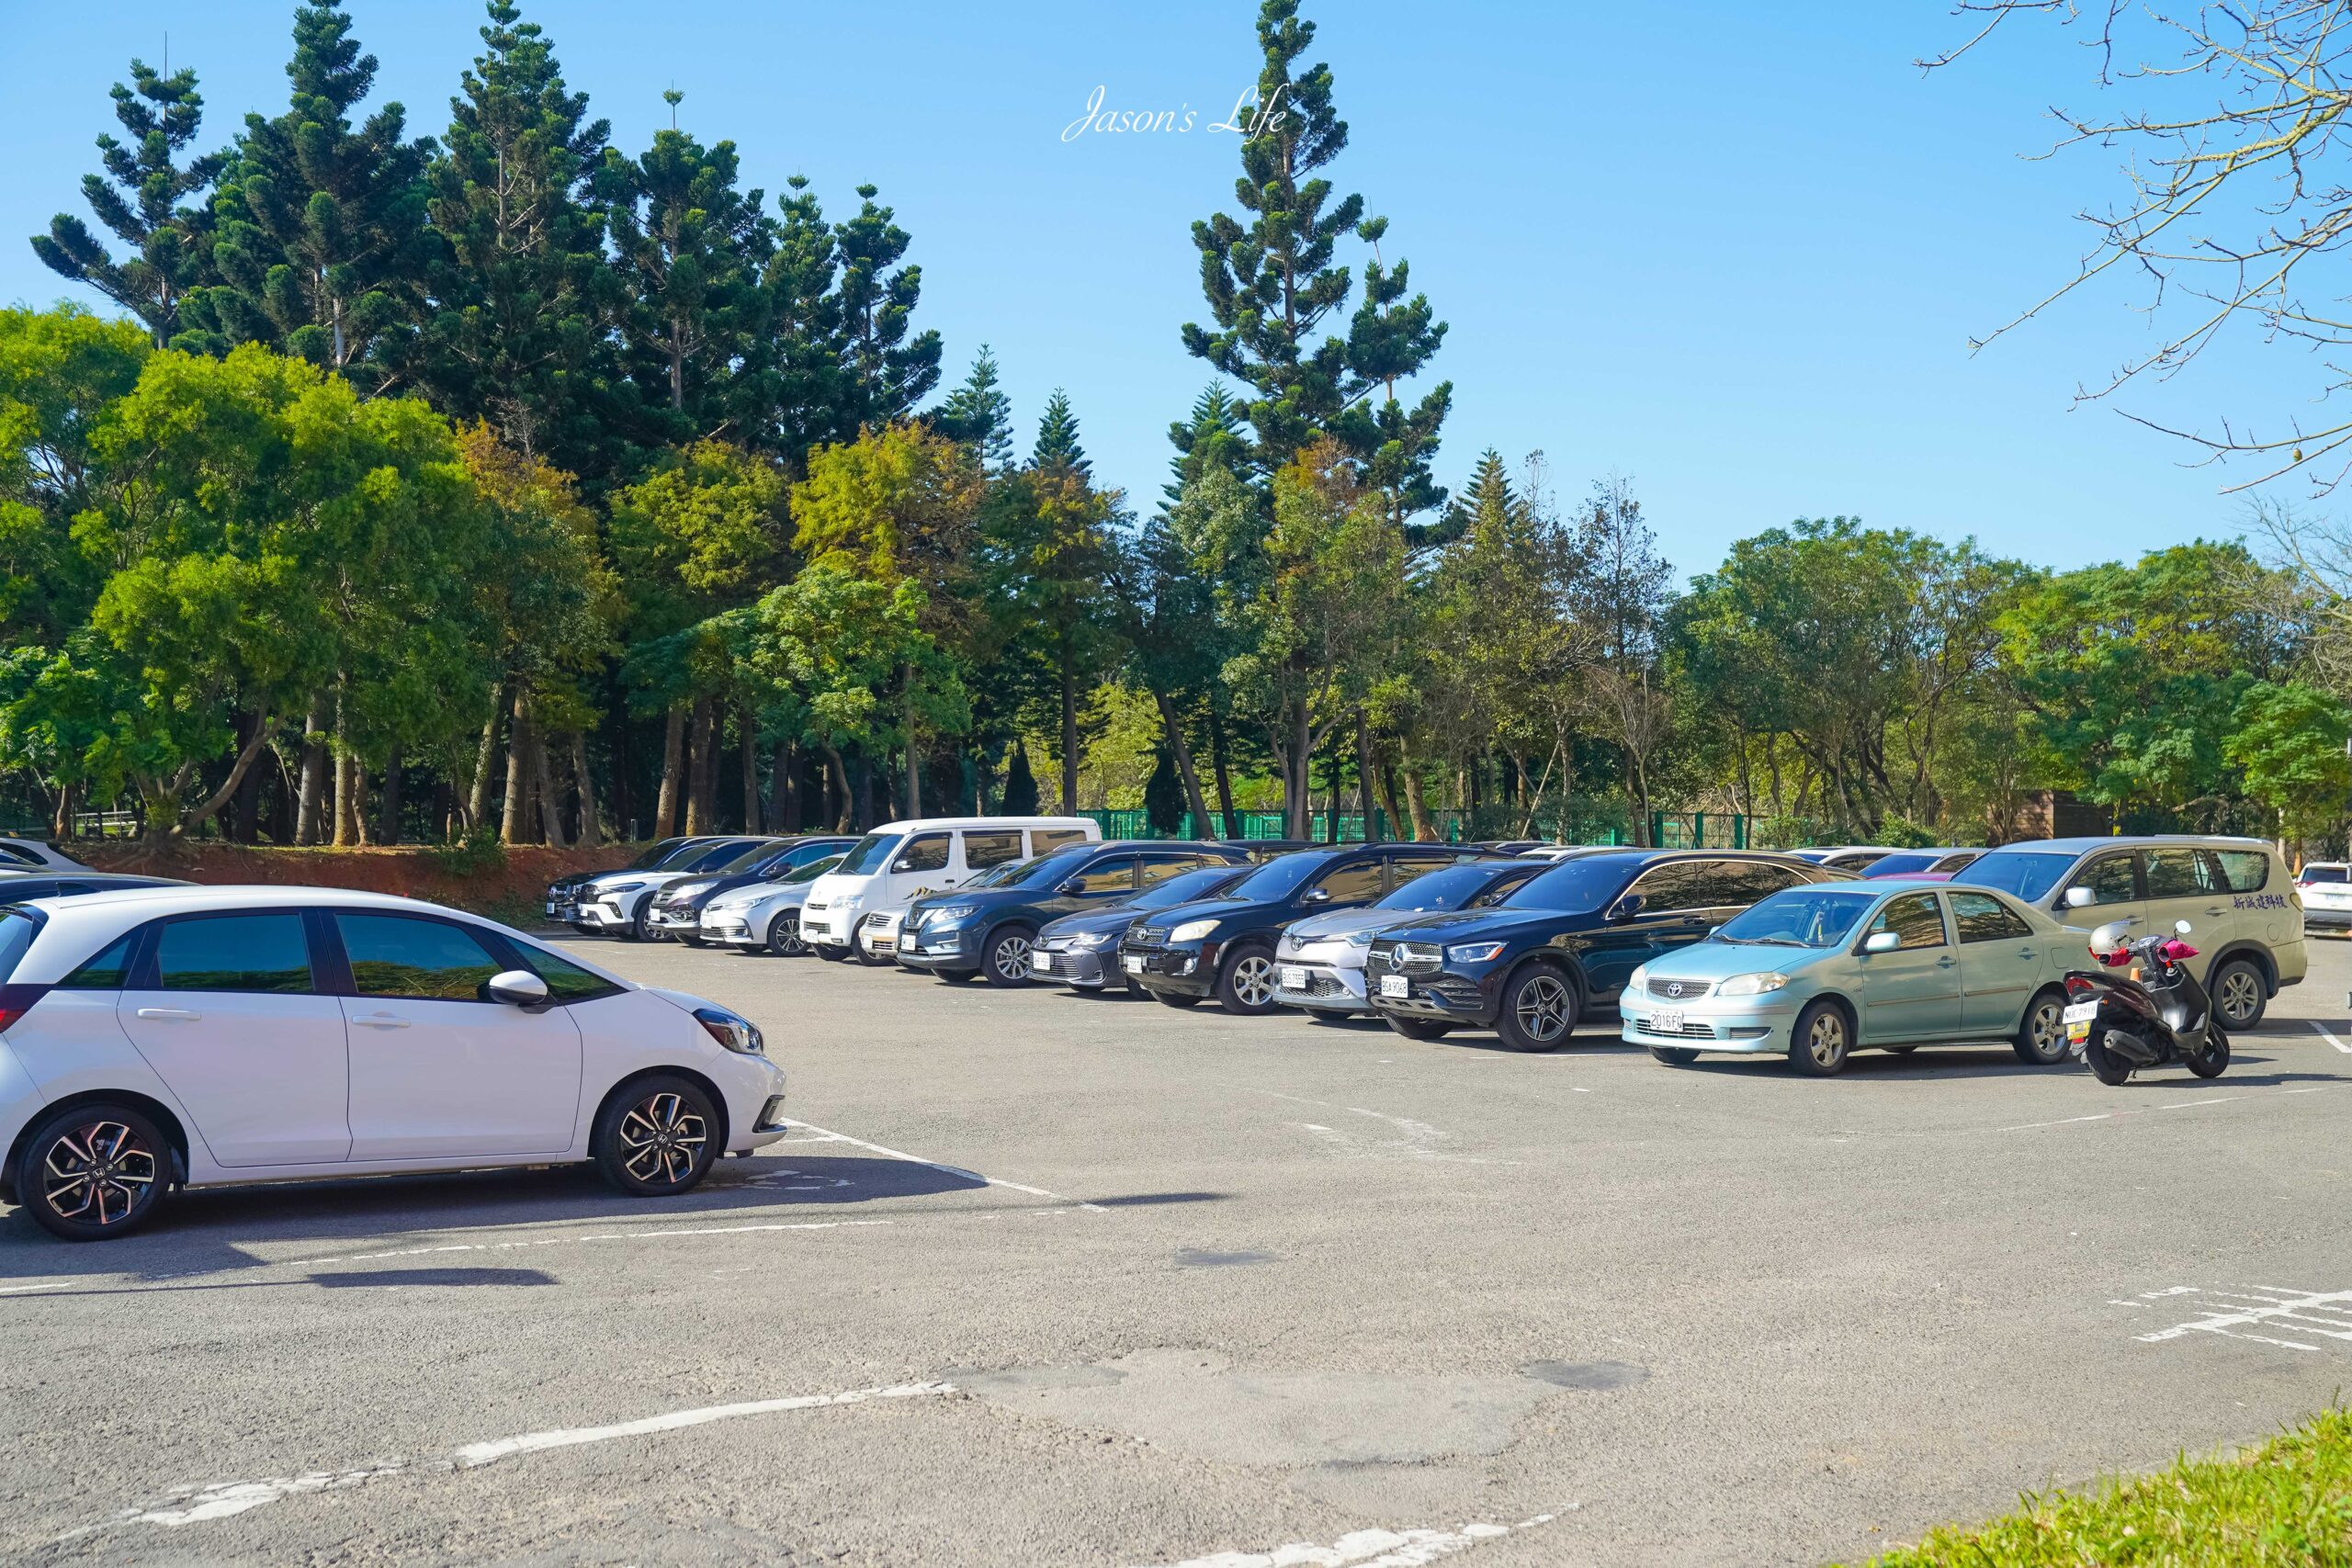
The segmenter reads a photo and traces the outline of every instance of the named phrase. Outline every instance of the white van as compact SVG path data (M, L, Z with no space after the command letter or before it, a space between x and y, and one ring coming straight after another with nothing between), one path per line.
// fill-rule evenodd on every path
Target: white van
M854 954L873 964L894 962L899 919L914 898L960 886L975 875L1076 842L1101 840L1101 829L1092 819L1080 817L970 817L902 820L877 827L846 852L841 863L812 885L801 916L801 936L820 957L837 961Z

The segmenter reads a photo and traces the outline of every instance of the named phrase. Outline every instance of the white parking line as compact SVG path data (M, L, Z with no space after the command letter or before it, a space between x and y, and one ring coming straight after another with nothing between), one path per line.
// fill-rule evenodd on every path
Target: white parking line
M1263 1551L1227 1551L1168 1565L1164 1568L1414 1568L1483 1543L1546 1524L1558 1516L1547 1512L1511 1525L1470 1522L1454 1529L1366 1529L1351 1532L1329 1546L1296 1541ZM1582 1505L1571 1503L1560 1511L1572 1511Z
M980 1181L986 1184L1040 1197L1057 1203L1071 1204L1081 1210L1099 1213L1106 1212L1102 1205L1073 1200L1043 1189L1001 1179L916 1156L800 1122L795 1124L819 1140L842 1142L889 1158L917 1164L948 1174Z
M2250 1332L2253 1325L2275 1326L2287 1333L2306 1334L2352 1344L2352 1325L2342 1314L2352 1314L2352 1291L2316 1292L2257 1285L2239 1290L2207 1292L2235 1302L2259 1303L2252 1306L2225 1306L2156 1332L2134 1336L2142 1343L2158 1343L2182 1338L2193 1333L2215 1334L2307 1351L2322 1350L2320 1345ZM2193 1288L2175 1288L2175 1292L2194 1293Z
M748 1416L872 1402L946 1395L957 1392L950 1382L922 1382L686 1409L608 1426L532 1432L467 1445L439 1458L410 1463L397 1461L376 1466L334 1472L315 1471L290 1477L219 1483L181 1488L158 1504L125 1509L105 1523L83 1527L55 1539L61 1544L117 1525L141 1523L175 1528L229 1517L289 1496L345 1488L401 1474L451 1473L546 1450L650 1435Z
M2312 1027L2329 1043L2341 1054L2352 1055L2352 1045L2340 1039L2324 1025L2315 1021L2312 1021Z

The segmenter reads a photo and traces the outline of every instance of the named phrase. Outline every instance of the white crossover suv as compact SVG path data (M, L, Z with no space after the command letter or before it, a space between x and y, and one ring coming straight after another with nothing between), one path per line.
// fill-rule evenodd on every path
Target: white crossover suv
M673 1196L696 1186L719 1153L743 1153L781 1137L784 1078L751 1022L695 996L637 986L490 921L412 900L317 887L188 887L34 900L0 912L0 1193L51 1232L73 1240L111 1237L138 1227L176 1187L587 1161L633 1196Z

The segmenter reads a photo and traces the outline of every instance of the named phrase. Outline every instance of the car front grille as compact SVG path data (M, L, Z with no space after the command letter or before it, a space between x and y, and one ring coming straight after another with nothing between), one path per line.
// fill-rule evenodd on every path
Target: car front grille
M1367 953L1367 967L1372 970L1412 974L1431 974L1438 971L1442 963L1442 950L1437 944L1382 938L1372 944Z
M1670 999L1693 999L1707 997L1713 989L1713 983L1705 980L1664 978L1651 976L1647 980L1645 988L1651 996Z
M1129 935L1128 944L1133 946L1155 948L1163 946L1167 941L1170 928L1150 926L1136 928Z
M1701 1022L1686 1021L1677 1030L1670 1031L1657 1027L1654 1019L1645 1018L1636 1021L1635 1027L1639 1033L1662 1038L1694 1039L1713 1040L1718 1037L1713 1026Z

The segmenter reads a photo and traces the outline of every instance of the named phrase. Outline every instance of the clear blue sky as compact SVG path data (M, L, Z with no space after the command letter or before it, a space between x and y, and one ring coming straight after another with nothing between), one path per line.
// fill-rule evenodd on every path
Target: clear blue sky
M2069 273L2086 231L2070 215L2115 190L2113 152L2025 161L2052 133L2044 106L2088 101L2090 60L2056 31L2024 29L1951 71L1923 77L1911 62L1958 36L1938 0L1611 5L1593 0L1429 7L1396 0L1308 0L1352 141L1330 174L1392 220L1389 243L1452 328L1436 369L1457 387L1440 472L1457 485L1481 449L1545 450L1564 498L1611 470L1629 477L1679 569L1707 570L1733 538L1795 516L1850 513L2064 567L2243 528L2243 504L2181 445L2070 396L2144 346L2151 328L2127 290L2082 297L1973 357L1965 344ZM1169 455L1164 433L1207 378L1179 344L1179 323L1205 319L1188 224L1232 200L1236 139L1210 134L1061 137L1099 85L1110 107L1196 109L1200 128L1224 116L1258 69L1250 0L1186 5L906 0L891 7L793 0L524 0L628 150L668 121L662 89L684 90L681 123L706 140L734 139L750 181L773 192L804 172L837 213L872 181L913 236L925 283L919 321L944 333L948 385L991 343L1027 434L1051 389L1069 389L1100 478L1156 502ZM283 107L288 0L112 0L105 6L11 6L0 135L13 164L0 187L0 299L44 302L72 292L23 243L57 209L82 210L77 188L131 54L198 69L211 141L225 141L247 109ZM479 49L477 0L356 0L356 34L379 59L379 96L407 105L413 134L440 131L458 70ZM2182 423L2291 417L2316 380L2301 356L2240 341L2119 406Z

